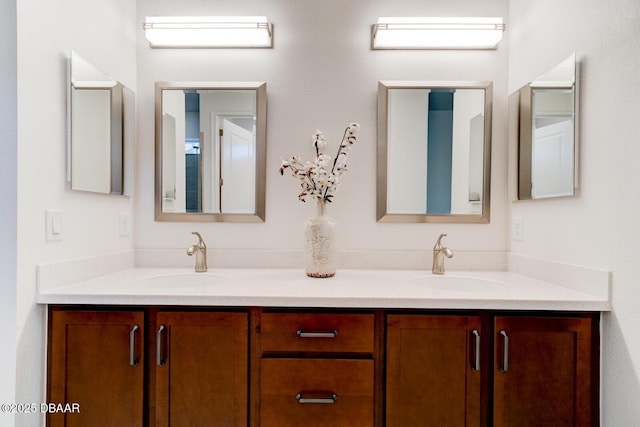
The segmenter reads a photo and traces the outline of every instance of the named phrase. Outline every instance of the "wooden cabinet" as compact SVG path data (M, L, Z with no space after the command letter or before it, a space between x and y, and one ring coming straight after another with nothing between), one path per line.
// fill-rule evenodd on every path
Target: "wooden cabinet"
M309 427L370 427L374 425L375 406L374 401L374 314L361 313L313 313L266 312L261 315L260 408L260 427L304 426Z
M389 315L387 316L386 365L386 427L403 426L409 427L422 426L448 426L481 426L481 373L482 369L481 350L481 339L484 339L480 316L449 315Z
M438 315L388 315L386 338L386 426L533 426L598 426L598 352L597 315L551 316L547 313L536 316L522 316L516 313L492 317L494 323L483 328L485 312L482 316ZM486 382L493 377L493 387Z
M109 307L81 310L70 307L51 307L49 313L47 402L79 405L80 412L47 414L48 426L234 426L269 427L274 426L337 427L524 426L585 427L598 425L599 347L598 314L541 312L533 313L478 311L471 312L375 310L283 310L260 308L219 309L167 307Z
M48 418L48 426L141 426L145 425L166 426L247 426L249 418L248 402L249 388L249 347L248 312L239 312L107 311L70 311L50 310L48 403L79 403L79 413L51 414ZM145 341L145 330L149 332Z
M155 392L155 426L248 426L248 314L228 312L158 312L156 324Z
M594 426L598 425L597 396L597 339L594 343L592 318L521 317L500 316L495 318L494 396L493 401L494 426Z
M144 347L143 343L145 327L143 312L81 311L53 311L50 316L49 355L48 367L49 377L47 402L66 404L78 403L79 412L58 413L48 414L47 420L48 426L143 426Z

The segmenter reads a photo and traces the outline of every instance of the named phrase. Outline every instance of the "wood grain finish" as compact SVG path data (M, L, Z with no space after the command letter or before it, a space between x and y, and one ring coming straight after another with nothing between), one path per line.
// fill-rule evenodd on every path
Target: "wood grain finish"
M326 359L263 359L261 364L260 419L260 427L319 427L324 426L341 427L372 427L374 417L374 377L373 360ZM304 397L327 398L334 394L338 397L333 403L300 403L296 397L300 393Z
M374 314L368 314L315 313L263 313L261 321L261 348L263 353L276 352L336 352L374 353ZM297 331L312 332L337 332L336 338L302 338L297 335Z
M475 350L476 336L472 333L473 329L483 338L480 318L475 316L403 315L388 315L387 320L387 338L386 407L386 426L432 426L436 427L479 426L481 419L481 371L476 370Z
M559 318L495 317L494 400L494 426L524 427L533 426L576 427L598 425L598 421L592 417L592 399L591 318ZM504 373L504 339L500 331L505 331L508 338L508 370Z
M60 413L48 414L46 423L50 426L82 427L87 426L143 426L144 350L143 346L144 328L144 312L53 311L51 315L51 325L49 341L49 378L47 402L66 404L79 403L79 413ZM135 364L130 366L130 334L135 324L139 327L136 331L133 349Z
M47 403L79 403L81 413L47 414L48 426L166 426L319 427L446 426L497 427L562 426L586 427L599 425L599 334L597 313L489 311L354 310L280 309L255 307L226 309L201 307L59 307L49 307ZM339 333L335 338L299 338L296 331ZM299 403L297 393L306 398L338 397L330 403ZM509 367L504 373L504 340L501 330L509 337ZM476 340L474 329L480 337L480 371L475 359ZM156 332L161 325L165 328L158 343ZM131 332L137 326L132 347ZM162 363L156 364L158 354Z
M186 312L159 312L157 316L157 327L164 326L166 333L161 334L160 351L161 364L155 366L156 426L248 426L248 356L249 352L248 339L248 313Z

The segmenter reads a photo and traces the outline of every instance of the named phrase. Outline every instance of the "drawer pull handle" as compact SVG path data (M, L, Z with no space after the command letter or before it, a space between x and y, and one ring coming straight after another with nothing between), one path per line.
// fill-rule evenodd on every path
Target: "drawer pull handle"
M338 331L336 330L331 331L327 332L315 332L309 331L297 330L296 334L297 334L298 337L303 338L336 338L338 335Z
M138 361L135 356L135 351L136 343L135 345L136 337L136 332L137 332L139 328L138 324L134 325L130 331L130 347L129 362L130 366L136 366L138 365Z
M503 338L503 363L501 368L500 369L501 372L507 372L509 367L509 338L507 334L504 330L500 330L500 334Z
M303 396L302 391L296 395L296 398L300 404L334 404L338 397L336 393L331 392L327 392L328 396L321 394L311 394L307 397Z
M162 336L164 329L165 331L165 326L161 324L157 332L156 343L156 362L157 366L162 366L166 363L165 362L162 357Z
M471 331L474 336L475 340L475 351L474 366L471 368L475 371L480 371L480 336L477 330L475 329Z

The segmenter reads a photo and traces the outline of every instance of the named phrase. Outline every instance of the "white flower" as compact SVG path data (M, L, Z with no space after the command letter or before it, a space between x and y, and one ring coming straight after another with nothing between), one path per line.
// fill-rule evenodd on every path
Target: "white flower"
M326 142L322 133L320 130L316 130L316 131L312 136L312 140L313 144L316 149L316 150L320 150L326 146Z
M326 169L330 166L330 161L329 157L323 154L319 154L317 158L316 159L316 164L321 168Z
M345 130L335 158L332 158L321 151L326 145L326 141L321 131L317 130L312 136L312 140L316 153L316 157L313 162L307 161L301 165L299 156L292 156L287 160L283 160L279 171L282 175L286 168L290 169L293 175L299 178L302 190L297 197L304 202L308 198L313 198L322 201L331 202L334 194L339 189L340 177L347 169L347 153L356 139L355 135L361 125L354 123L350 123Z

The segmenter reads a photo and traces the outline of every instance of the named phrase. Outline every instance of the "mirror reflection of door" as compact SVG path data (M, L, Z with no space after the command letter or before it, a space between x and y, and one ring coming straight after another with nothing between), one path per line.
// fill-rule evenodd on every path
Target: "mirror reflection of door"
M245 214L254 214L256 210L256 98L254 90L175 89L162 91L162 142L163 212Z
M217 122L221 124L219 130L220 144L220 157L219 201L220 211L227 213L253 213L255 209L255 165L256 161L255 144L255 120L252 116L218 117Z
M533 105L534 117L531 156L531 198L542 198L572 195L574 190L574 159L573 130L574 126L573 117L573 91L564 89L533 89Z
M553 197L573 194L573 135L573 121L569 119L535 128L535 137L532 143L532 186L531 190L533 198L548 197Z
M576 61L576 55L573 54L518 90L519 110L518 199L522 200L569 196L574 195L577 187L578 171L577 152L578 143L579 65Z

